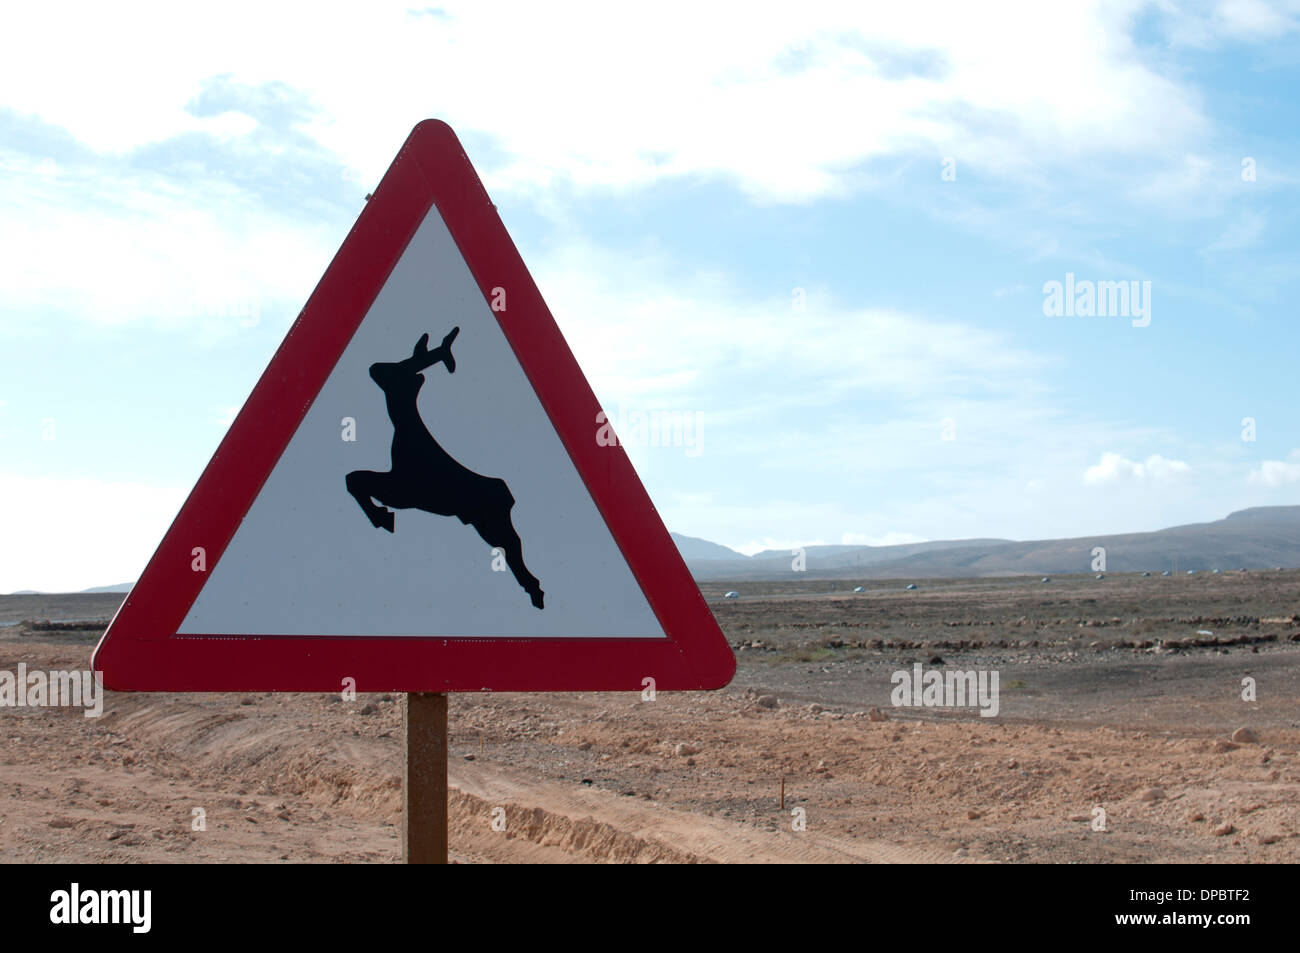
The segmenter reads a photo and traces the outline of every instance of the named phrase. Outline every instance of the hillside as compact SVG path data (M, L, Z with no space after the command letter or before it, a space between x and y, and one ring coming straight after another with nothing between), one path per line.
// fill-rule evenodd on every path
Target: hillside
M1100 546L1106 550L1106 572L1214 570L1300 567L1300 506L1254 508L1235 512L1218 521L1178 526L1151 532L1032 541L981 539L940 541L884 547L806 546L806 572L816 576L878 578L920 578L1092 572L1093 549ZM768 551L747 557L701 559L682 552L695 577L702 579L770 579L790 576L792 557L789 551Z

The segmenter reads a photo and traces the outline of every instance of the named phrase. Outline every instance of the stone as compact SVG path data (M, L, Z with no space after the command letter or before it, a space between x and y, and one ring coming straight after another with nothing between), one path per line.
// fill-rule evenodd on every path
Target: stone
M889 716L888 713L878 708L873 708L868 711L867 717L870 722L885 722L889 720Z
M675 747L675 752L678 757L688 757L699 753L700 748L688 743L678 743Z
M1190 823L1195 823L1204 821L1205 817L1203 813L1199 811L1193 811L1188 814L1186 819Z
M779 703L777 696L768 694L759 696L757 700L758 706L763 708L774 709L778 707Z
M1225 753L1239 748L1239 745L1232 742L1220 739L1214 743L1213 749L1215 753Z
M975 809L971 809L967 811L967 816L968 820L977 820L982 816L981 812Z
M1158 787L1151 787L1141 791L1138 796L1140 801L1153 802L1165 798L1165 793L1163 789Z
M1225 821L1225 822L1214 828L1212 833L1216 836L1226 836L1234 833L1235 829L1234 825L1230 822Z
M1237 744L1255 744L1259 743L1259 738L1256 732L1250 727L1243 726L1235 730L1230 739Z
M359 713L364 716L370 715L378 713L379 709L376 704L369 702L361 708Z

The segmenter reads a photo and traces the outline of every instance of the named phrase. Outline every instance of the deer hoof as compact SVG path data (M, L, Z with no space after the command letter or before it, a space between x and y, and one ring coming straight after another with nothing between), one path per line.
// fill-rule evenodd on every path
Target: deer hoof
M529 593L532 604L539 609L544 609L544 592L537 588Z
M395 519L393 511L385 510L378 517L375 523L376 528L383 528L392 534L395 530Z

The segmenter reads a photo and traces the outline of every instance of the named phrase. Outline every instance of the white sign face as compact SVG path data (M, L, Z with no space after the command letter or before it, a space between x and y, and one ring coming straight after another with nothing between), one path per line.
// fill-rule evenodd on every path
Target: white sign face
M433 207L418 230L230 541L177 632L186 635L217 635L534 638L667 638L437 211Z

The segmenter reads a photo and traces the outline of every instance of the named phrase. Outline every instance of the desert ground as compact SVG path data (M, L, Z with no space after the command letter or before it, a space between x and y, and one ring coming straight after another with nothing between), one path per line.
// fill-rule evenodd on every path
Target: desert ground
M1077 862L1296 863L1300 849L1300 570L1211 574L920 581L912 592L901 582L816 581L708 583L701 586L738 657L737 677L726 690L709 693L511 695L453 695L450 702L451 852L459 862ZM0 707L0 859L9 862L391 862L399 859L401 696L110 694L100 719L72 709ZM0 671L86 668L94 644L121 595L0 596ZM919 662L928 669L996 670L1000 680L1000 711L991 719L972 709L892 707L892 673ZM1253 679L1258 697L1243 701L1243 679ZM202 809L206 830L194 830L195 808Z

